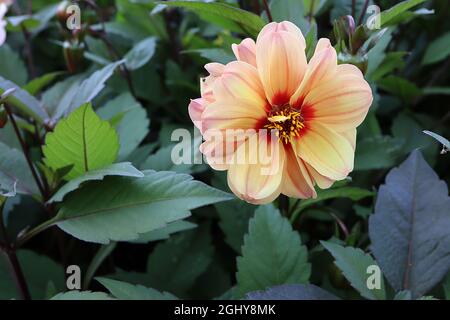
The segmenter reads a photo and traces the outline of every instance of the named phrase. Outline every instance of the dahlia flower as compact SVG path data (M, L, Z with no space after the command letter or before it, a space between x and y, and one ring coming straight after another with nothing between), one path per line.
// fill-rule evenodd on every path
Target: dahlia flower
M237 60L226 64L210 63L205 66L210 75L201 80L201 97L190 102L189 109L190 117L205 139L200 149L211 166L217 170L227 170L229 188L240 198L252 204L262 204L271 202L281 193L294 198L313 198L317 196L315 186L323 189L328 188L336 181L344 179L353 170L357 127L362 123L367 114L373 99L371 89L358 68L348 64L337 65L336 52L328 39L323 38L318 41L313 57L308 62L305 53L305 40L299 28L288 21L278 23L270 23L262 29L256 41L245 39L238 45L234 44L232 48ZM262 150L270 154L270 162L260 160L248 161ZM229 132L251 129L253 134L230 138ZM224 137L222 141L208 139L209 132L220 132ZM245 154L244 161L236 161L236 154ZM259 134L266 129L275 134ZM264 166L268 167L267 171L262 170Z

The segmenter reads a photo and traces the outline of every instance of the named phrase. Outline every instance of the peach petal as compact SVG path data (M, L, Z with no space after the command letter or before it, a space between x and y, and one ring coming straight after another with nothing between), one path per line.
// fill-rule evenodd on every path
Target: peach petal
M237 59L237 60L245 62L250 64L255 67L256 67L256 44L254 40L249 38L245 38L239 45L235 44L232 44L232 49Z
M258 134L254 136L259 138L256 144L251 142L256 139L249 139L237 148L236 154L243 150L246 156L247 163L234 163L230 165L228 173L228 183L232 191L240 198L250 203L257 204L264 204L272 201L277 198L281 191L285 160L284 148L274 139L267 139ZM261 157L256 156L256 161L252 162L249 159L261 151L271 155L269 159L262 160Z
M299 198L304 199L317 197L317 194L314 188L314 183L310 174L307 169L306 164L296 155L291 146L286 149L286 161L281 192L285 195L289 197Z
M307 124L307 131L298 140L294 141L294 149L297 155L314 168L317 172L326 177L333 180L342 180L353 170L354 160L354 149L347 139L326 126L316 121Z
M260 77L264 87L267 98L273 105L281 105L289 102L289 99L299 86L301 82L307 66L305 51L304 39L297 27L294 26L290 23L284 23L278 24L274 23L266 26L258 37L256 44L256 52L257 66Z

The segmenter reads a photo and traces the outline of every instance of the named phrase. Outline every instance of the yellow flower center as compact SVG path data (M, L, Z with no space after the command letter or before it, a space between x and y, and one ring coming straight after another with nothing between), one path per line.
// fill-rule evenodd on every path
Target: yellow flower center
M288 104L280 107L274 107L270 112L267 119L268 123L264 126L265 128L277 130L275 134L280 138L282 142L286 144L290 142L292 138L297 137L300 135L301 130L305 127L302 116L298 110L291 108Z

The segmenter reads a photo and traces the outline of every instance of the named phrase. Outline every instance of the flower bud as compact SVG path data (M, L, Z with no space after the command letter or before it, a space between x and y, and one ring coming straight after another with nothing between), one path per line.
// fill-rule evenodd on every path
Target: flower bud
M84 56L85 46L83 42L79 42L77 39L73 41L65 41L63 45L64 56L66 63L67 68L70 73L75 73L83 69L84 65Z

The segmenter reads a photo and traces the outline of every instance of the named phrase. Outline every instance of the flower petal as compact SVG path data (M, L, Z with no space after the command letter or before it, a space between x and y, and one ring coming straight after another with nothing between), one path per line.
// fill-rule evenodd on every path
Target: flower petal
M286 162L285 166L281 192L287 196L297 198L303 199L314 198L318 196L314 188L314 183L309 173L303 160L298 157L293 150L291 146L290 146L285 149L286 155Z
M355 128L360 125L366 116L373 99L371 89L367 82L364 79L362 74L357 67L345 64L337 66L335 77L331 77L321 83L308 92L303 102L303 106L311 109L314 119L331 128L337 132L344 132Z
M188 112L191 119L195 126L202 132L203 130L201 123L202 123L201 118L204 111L207 105L208 104L206 100L202 98L198 98L198 99L191 100L191 101L188 107Z
M289 102L290 98L299 86L301 82L307 66L305 51L305 41L300 31L296 26L289 22L272 23L263 28L256 42L256 52L257 66L260 77L264 87L267 98L272 105L282 105Z
M310 90L320 84L325 78L333 76L335 74L337 66L337 57L335 49L331 45L329 40L322 38L319 41L316 47L315 53L309 62L307 67L306 72L300 85L292 97L291 96L290 104L295 107L301 107L305 96Z
M237 59L237 60L245 62L250 64L255 67L256 67L256 44L254 40L250 38L245 38L239 45L235 44L232 44L232 49Z
M223 74L225 67L225 65L218 63L210 63L206 65L205 64L205 69L211 74L207 77L203 78L200 79L200 83L201 97L210 102L214 102L213 92L213 88L214 84L218 77L219 77Z
M248 100L229 99L223 101L220 100L209 105L203 112L201 116L202 126L204 130L236 129L254 129L259 128L266 117L265 110L257 105L252 101Z
M284 149L276 139L272 139L256 133L255 135L237 148L233 164L230 165L228 173L228 183L232 191L240 198L250 203L257 204L263 204L271 202L279 195L281 190L285 159ZM239 154L244 155L244 161L239 158ZM260 156L264 154L267 156Z
M295 153L299 156L322 175L333 180L342 180L353 170L354 160L354 149L347 139L326 126L316 121L313 121L307 124L307 128L302 136L297 140L293 142Z
M331 187L335 181L335 180L326 177L322 175L316 170L311 166L308 163L304 162L305 165L315 185L316 185L321 189L327 189Z
M239 61L235 61L226 65L223 73L214 83L213 94L215 100L225 103L227 101L232 101L233 103L240 100L250 101L257 107L264 109L267 105L262 84L259 78L256 68L244 62Z

